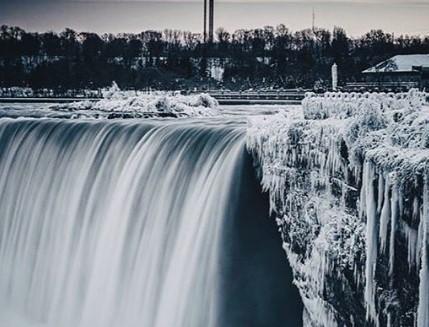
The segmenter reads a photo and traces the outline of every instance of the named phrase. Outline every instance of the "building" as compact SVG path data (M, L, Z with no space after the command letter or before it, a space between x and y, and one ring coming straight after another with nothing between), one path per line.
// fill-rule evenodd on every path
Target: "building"
M404 90L415 87L428 90L429 88L429 54L412 54L408 55L397 55L374 66L367 69L362 72L365 85L376 87L382 90L388 89L395 90L399 89Z

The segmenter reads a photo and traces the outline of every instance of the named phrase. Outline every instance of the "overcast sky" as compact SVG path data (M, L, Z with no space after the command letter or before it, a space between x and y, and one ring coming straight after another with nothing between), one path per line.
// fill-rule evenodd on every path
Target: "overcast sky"
M311 27L313 8L316 16L316 26L332 29L335 26L343 26L350 35L357 36L377 27L396 34L429 34L429 0L327 0L323 1L297 0L293 1L289 0L260 1L252 0L216 0L215 27L222 26L231 31L241 28L252 28L283 23L292 30L297 30ZM37 31L55 30L60 31L67 27L80 31L109 32L139 32L143 30L171 28L200 32L202 28L202 1L192 0L188 1L172 0L168 2L160 0L87 0L0 0L0 24L18 25L28 30Z

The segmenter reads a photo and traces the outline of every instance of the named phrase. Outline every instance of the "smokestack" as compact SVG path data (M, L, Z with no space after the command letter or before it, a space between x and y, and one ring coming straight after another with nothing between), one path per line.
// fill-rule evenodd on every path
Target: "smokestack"
M207 0L204 0L204 10L203 17L204 22L203 33L203 40L205 44L207 40Z
M209 0L209 42L212 43L214 39L214 0Z

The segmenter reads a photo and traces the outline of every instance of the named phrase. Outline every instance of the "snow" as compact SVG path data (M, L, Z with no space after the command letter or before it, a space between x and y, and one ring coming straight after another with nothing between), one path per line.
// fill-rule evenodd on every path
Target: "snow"
M429 67L429 54L410 54L408 55L397 55L387 60L380 63L375 66L363 71L363 73L390 72L410 72L416 69L412 67Z
M362 115L364 113L373 110L393 113L400 111L417 111L425 102L427 95L426 93L414 89L406 93L359 93L327 92L322 95L318 95L311 92L307 92L302 103L305 119L325 119L330 117L334 117L344 119L350 117Z
M111 88L103 91L103 99L96 101L87 100L66 104L51 106L52 109L60 111L94 111L124 113L142 113L165 114L177 116L192 117L202 117L219 115L218 104L217 100L206 94L188 95L186 96L176 92L155 92L147 93L131 91L121 91L115 82Z
M27 87L12 87L8 88L0 87L0 97L31 97L35 94L34 93L32 89Z
M413 90L402 94L369 93L365 94L328 93L322 96L307 94L302 105L302 112L249 117L247 145L262 173L261 182L263 189L270 193L270 209L275 217L284 242L283 246L294 271L295 281L304 300L305 318L308 326L331 326L346 321L361 325L366 319L376 326L401 324L399 313L392 315L390 308L400 305L393 278L402 278L406 281L410 276L395 276L396 250L399 234L405 239L409 272L419 281L419 299L414 311L418 311L418 327L429 326L428 253L428 189L421 186L421 178L429 179L429 107L425 105L425 93ZM366 317L360 317L354 308L335 306L335 295L345 297L347 293L337 294L332 279L342 284L344 290L351 289L363 298ZM425 202L425 214L419 213ZM380 264L387 266L379 272ZM417 288L406 291L417 292Z

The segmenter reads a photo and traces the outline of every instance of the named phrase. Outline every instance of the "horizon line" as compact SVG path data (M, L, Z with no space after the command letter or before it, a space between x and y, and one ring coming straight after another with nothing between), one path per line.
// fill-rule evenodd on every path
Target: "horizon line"
M202 35L204 32L197 31L193 31L189 29L168 28L168 27L160 29L153 28L146 29L136 32L110 32L106 31L100 32L85 30L81 30L65 26L60 29L62 30L33 30L24 28L18 25L8 24L0 24L0 26L16 27L21 29L25 32L34 33L60 33L68 29L72 30L78 33L90 33L99 35L110 34L116 36L122 34L128 34L137 35L146 32L162 32L166 30L173 31L183 32ZM403 36L426 38L429 31L425 31L414 33L397 33L388 31L381 28L376 28L368 29L368 31L358 35L349 34L346 28L337 24L332 28L325 27L317 25L313 27L317 30L323 30L333 32L334 27L344 30L348 38L354 39L363 37L364 36L372 31L382 31L383 33L393 35L395 38ZM245 28L245 27L232 30L227 29L223 26L218 26L215 31L220 28L231 34L241 30L248 31L263 29L266 27L271 27L275 28L281 25L285 26L290 33L300 32L310 30L310 31L314 28L310 26L300 29L295 29L288 27L285 23L281 23L274 25L268 25L252 28Z

